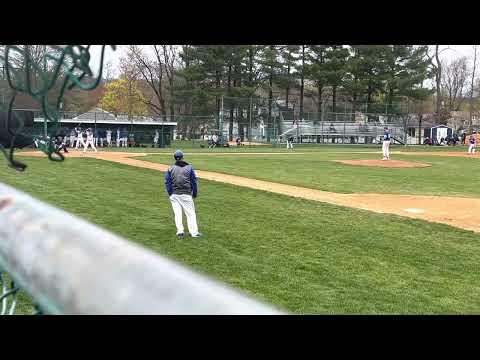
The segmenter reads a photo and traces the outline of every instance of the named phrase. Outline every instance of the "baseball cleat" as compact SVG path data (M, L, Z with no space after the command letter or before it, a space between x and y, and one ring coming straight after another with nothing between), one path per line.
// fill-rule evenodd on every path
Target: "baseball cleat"
M177 237L180 238L184 238L184 233L181 233L177 234Z
M191 235L191 237L196 238L201 237L204 235L202 233L198 233L195 235Z

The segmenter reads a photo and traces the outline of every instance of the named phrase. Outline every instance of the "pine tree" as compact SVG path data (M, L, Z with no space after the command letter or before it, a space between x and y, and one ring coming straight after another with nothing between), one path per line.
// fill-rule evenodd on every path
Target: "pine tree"
M371 105L377 95L384 92L384 80L382 76L385 66L384 61L386 46L380 45L358 45L356 46L359 76L360 80L359 84L362 88L363 99L366 103L366 107L365 111L367 114L374 110Z
M279 128L272 121L273 92L273 86L280 76L282 65L279 59L278 46L274 45L267 46L263 46L260 52L259 60L260 70L262 74L262 79L264 82L264 86L268 92L268 105L267 126L266 125L267 133L267 141L271 140L270 139L271 133L271 128Z
M332 112L335 113L337 109L336 105L337 99L337 89L342 86L345 79L346 73L346 66L349 53L348 49L342 45L334 45L328 46L325 50L325 63L323 67L326 81L326 84L331 87L332 91Z
M288 109L290 99L290 90L295 88L296 84L297 74L292 70L295 70L297 61L299 54L300 46L296 45L285 45L279 48L279 52L281 64L280 72L277 79L276 83L278 87L285 90L285 103Z
M386 48L384 59L384 73L381 75L385 82L385 90L387 103L390 109L394 110L393 103L396 98L407 97L414 99L423 99L430 93L422 87L423 82L430 76L428 70L429 64L426 56L427 46L421 46L417 47L410 45L393 45Z
M317 89L317 114L316 120L320 120L323 107L323 98L324 88L327 83L327 79L325 71L325 63L326 45L313 45L309 47L310 51L308 55L308 63L305 69L306 77L314 82Z
M366 87L365 82L365 78L364 73L362 67L362 60L361 49L357 46L350 46L350 55L346 64L346 75L344 79L344 90L346 94L350 96L350 100L352 104L352 121L354 121L359 99L362 97L363 92Z

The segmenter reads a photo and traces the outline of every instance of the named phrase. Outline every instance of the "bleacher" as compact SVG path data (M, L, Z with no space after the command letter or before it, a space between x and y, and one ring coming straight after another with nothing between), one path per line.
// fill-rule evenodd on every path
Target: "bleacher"
M371 143L380 142L380 139L384 132L384 126L388 127L396 143L403 143L405 137L405 133L402 125L397 122L383 123L377 121L365 123L346 121L327 122L323 121L301 121L296 124L292 121L283 120L280 125L281 130L280 135L284 140L287 137L292 136L296 138L298 142L312 142Z

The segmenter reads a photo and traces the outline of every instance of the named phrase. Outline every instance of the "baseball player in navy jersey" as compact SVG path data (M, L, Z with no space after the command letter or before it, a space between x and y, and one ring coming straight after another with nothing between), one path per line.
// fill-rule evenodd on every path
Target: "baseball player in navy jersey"
M385 127L384 130L382 147L383 155L383 159L381 160L389 160L390 158L390 153L389 148L391 140L391 136L387 127Z
M476 150L477 140L476 131L473 131L472 135L469 138L469 144L468 153L470 154L474 154Z
M177 237L184 238L183 212L185 212L189 232L192 237L199 237L203 235L198 230L194 203L193 199L197 197L198 193L196 175L192 166L183 160L183 155L182 151L178 150L174 153L175 164L169 167L165 175L165 186L171 202L175 219L176 230Z

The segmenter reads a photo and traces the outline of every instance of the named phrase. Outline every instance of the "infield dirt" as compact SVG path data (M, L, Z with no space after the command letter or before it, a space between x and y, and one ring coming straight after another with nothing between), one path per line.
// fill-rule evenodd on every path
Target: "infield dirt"
M203 179L236 185L295 197L381 213L395 214L406 217L446 224L460 228L480 232L480 199L476 198L458 197L385 194L343 194L260 180L215 172L196 170L198 177ZM150 153L104 152L77 152L71 151L65 157L88 157L144 168L160 171L167 171L168 165L155 163L137 159L135 158L150 155ZM45 156L42 152L34 151L30 152L19 152L18 154L24 156ZM453 156L449 154L444 156Z

